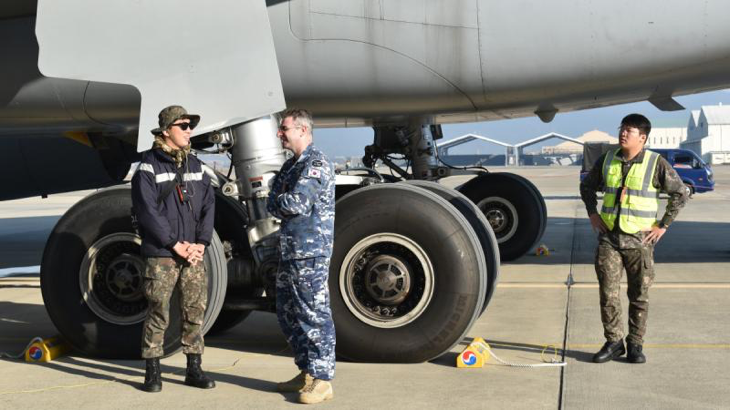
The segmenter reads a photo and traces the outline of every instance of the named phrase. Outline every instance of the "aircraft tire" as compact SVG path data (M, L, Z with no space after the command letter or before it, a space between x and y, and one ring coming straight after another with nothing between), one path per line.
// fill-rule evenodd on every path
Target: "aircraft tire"
M41 290L46 309L52 321L61 334L75 349L89 356L118 359L136 359L140 357L140 344L147 303L141 291L143 260L139 254L140 241L131 224L131 192L128 186L105 189L87 196L68 210L60 219L51 233L44 250L41 268ZM208 278L208 302L203 325L204 334L211 328L222 307L226 288L226 261L222 243L215 232L205 255L205 261ZM181 318L178 297L173 295L170 311L170 322L164 343L165 355L174 354L180 347Z
M245 227L250 222L245 207L233 198L223 195L221 191L216 190L215 224L215 228L222 242L229 244L231 250L237 257L252 260L253 258ZM252 310L231 310L223 308L209 331L207 335L215 335L223 333L241 323L251 314ZM263 293L263 288L243 288L239 286L232 287L228 286L226 293L226 300L231 299L260 297ZM231 272L229 264L227 271Z
M541 215L542 213L540 232L538 236L538 240L542 237L545 231L547 223L548 216L547 215L547 207L544 198L541 193L535 185L531 181L524 177L520 175L512 173L499 173L502 175L518 180L529 187L535 195L535 197L539 199L541 208Z
M217 335L225 332L236 326L245 320L252 312L251 310L231 310L223 309L208 333L208 335Z
M447 201L425 189L405 184L379 184L354 191L337 202L335 225L335 243L331 261L329 283L332 310L337 336L337 355L354 361L414 363L428 361L445 353L462 340L481 311L486 291L486 264L479 239L467 220Z
M482 211L492 227L499 244L501 261L508 261L516 259L523 255L536 245L540 239L546 223L546 208L540 194L532 189L523 179L515 178L514 174L504 173L490 173L477 176L458 188L459 191L473 201Z
M478 237L484 254L487 267L486 278L487 276L487 285L485 293L485 299L479 315L484 313L492 297L497 285L499 275L500 259L498 244L491 226L482 212L474 203L461 193L457 191L434 182L422 180L411 180L406 183L424 188L446 200L452 205L468 220Z

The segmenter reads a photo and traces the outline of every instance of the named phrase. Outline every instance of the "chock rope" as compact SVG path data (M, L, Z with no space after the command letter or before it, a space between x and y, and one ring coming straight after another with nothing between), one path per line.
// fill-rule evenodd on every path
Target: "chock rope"
M478 342L478 344L488 351L493 358L501 364L511 367L527 368L550 367L559 367L566 366L568 363L558 361L557 356L557 348L553 345L546 345L543 349L541 353L541 360L545 363L533 364L521 364L508 362L498 357L490 347L487 343ZM544 356L545 352L551 347L553 348L553 356L550 360L550 362L546 362Z
M22 358L25 354L25 353L31 346L32 345L37 342L43 342L43 339L40 337L34 337L20 353L16 355L4 352L0 352L0 358L18 359Z

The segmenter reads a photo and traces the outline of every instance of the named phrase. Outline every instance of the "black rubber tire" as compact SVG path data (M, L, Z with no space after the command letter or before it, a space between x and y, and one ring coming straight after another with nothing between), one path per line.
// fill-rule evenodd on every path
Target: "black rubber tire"
M442 355L462 340L478 316L484 301L486 282L484 275L486 267L478 238L466 219L448 202L427 190L404 184L381 184L360 189L342 198L337 204L336 209L334 250L331 261L329 284L332 310L337 334L337 354L353 361L415 363L427 361ZM408 323L392 328L374 326L357 317L345 302L351 300L340 287L340 275L346 275L348 252L362 240L383 233L405 237L417 244L426 254L433 269L433 290L431 299L418 316Z
M512 177L515 174L499 173L490 173L477 176L457 189L485 211L483 207L479 206L480 202L488 198L494 198L502 204L501 212L505 217L507 224L504 229L510 228L507 233L500 229L493 229L499 244L501 261L509 261L519 258L535 246L540 239L546 222L545 213L541 196L536 194L530 186L520 179ZM514 208L514 212L507 207L505 203Z
M41 289L46 310L57 329L74 348L84 354L96 357L119 359L140 359L140 345L143 322L127 325L114 324L101 318L90 309L83 297L80 285L80 267L86 253L92 244L111 234L123 232L134 233L131 223L131 191L129 185L101 190L86 197L76 204L63 215L51 233L44 251L41 268ZM203 325L204 333L211 328L222 307L226 288L226 263L222 244L215 233L204 258L208 275L208 302ZM180 347L181 317L178 298L174 296L170 312L170 325L166 334L164 348L166 356L175 353Z
M252 312L251 310L229 310L223 309L208 333L211 336L220 334L225 332L236 326L245 320Z
M222 242L229 242L234 254L245 259L253 259L245 227L249 221L246 209L234 199L223 195L220 191L216 191L215 226L216 230ZM249 310L228 310L222 309L215 322L207 334L212 335L221 334L243 322L253 312ZM258 297L263 294L263 288L243 289L236 287L229 287L226 292L226 300L230 299L251 298Z
M520 181L531 189L537 198L539 199L542 210L541 226L539 236L540 239L544 234L546 228L548 216L547 211L547 207L543 196L537 187L531 181L524 177L520 175L512 173L498 173Z
M484 215L476 205L464 195L454 189L448 188L435 182L420 180L413 180L405 182L423 188L438 195L449 202L468 220L478 237L484 254L487 267L486 278L487 276L487 286L485 292L485 299L479 315L484 313L492 297L498 282L500 262L499 250L497 240L492 229Z

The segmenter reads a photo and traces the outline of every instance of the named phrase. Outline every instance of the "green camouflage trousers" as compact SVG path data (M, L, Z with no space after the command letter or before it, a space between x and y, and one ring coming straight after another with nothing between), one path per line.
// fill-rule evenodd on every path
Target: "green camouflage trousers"
M629 301L629 333L626 341L635 344L642 345L647 324L649 296L648 292L654 278L653 246L651 245L635 249L618 249L607 242L600 242L596 252L595 265L599 285L601 316L604 329L604 335L607 340L613 342L620 340L624 337L624 328L622 322L622 311L619 291L622 274L625 268L627 276L627 293Z
M147 258L144 285L144 294L148 301L149 309L143 328L142 353L142 358L154 358L163 356L164 335L169 323L169 314L171 297L176 286L180 289L180 301L182 317L182 338L183 352L187 354L203 354L204 342L201 330L207 302L207 278L205 271L204 264L199 262L194 266L190 266L185 260L161 257L162 258Z

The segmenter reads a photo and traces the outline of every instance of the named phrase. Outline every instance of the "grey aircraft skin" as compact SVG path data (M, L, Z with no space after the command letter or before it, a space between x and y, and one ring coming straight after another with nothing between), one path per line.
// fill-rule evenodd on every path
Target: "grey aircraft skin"
M338 176L334 250L329 281L340 356L353 360L380 362L420 362L438 357L459 343L489 302L497 283L500 261L518 258L536 245L546 228L547 210L542 196L530 181L509 173L481 173L454 191L434 182L457 171L440 162L433 140L440 138L440 124L535 116L549 123L557 113L646 100L663 110L682 109L672 97L730 87L730 3L723 0L626 1L408 0L224 0L207 2L203 10L192 0L141 2L30 1L12 0L0 5L0 160L3 164L1 200L120 185L90 194L61 217L46 245L41 266L41 287L48 314L61 333L77 350L94 356L136 358L146 303L140 290L144 265L130 214L129 187L122 182L141 152L151 146L156 111L174 102L192 108L203 118L193 137L193 149L221 147L232 155L235 179L208 170L216 186L216 234L205 254L210 293L203 330L224 331L242 321L253 310L273 310L272 283L278 264L278 222L265 211L266 184L285 159L276 135L277 117L270 115L286 106L311 109L318 127L373 126L375 143L365 148L363 175ZM164 346L168 355L180 347L180 333L169 332ZM399 175L387 179L373 169L378 160ZM393 153L409 160L405 170L390 160ZM166 36L169 26L181 31L180 39ZM171 312L173 329L181 319ZM150 17L135 10L160 13Z
M573 0L538 2L479 0L342 1L304 0L267 2L284 95L289 106L306 107L315 113L318 126L358 126L405 122L414 115L434 124L512 118L537 114L547 122L557 113L649 99L662 109L679 109L671 97L724 88L730 84L730 27L724 19L729 7L724 1L706 1L699 8L694 1L588 2ZM60 177L46 183L30 169L40 166L32 159L25 165L18 162L26 136L41 135L46 139L63 138L64 132L90 133L100 146L117 145L119 141L135 145L141 95L134 87L94 82L46 78L37 69L38 48L34 33L35 1L10 1L0 12L1 53L4 57L0 67L4 80L0 86L0 144L4 146L2 157L26 172L4 179L1 200L46 194L110 183L103 175L93 180L74 182L61 168L55 174ZM102 161L112 181L119 178L126 158L134 153L119 147L115 149L123 158L120 165L99 150L80 160L92 167ZM54 153L64 142L54 141Z

